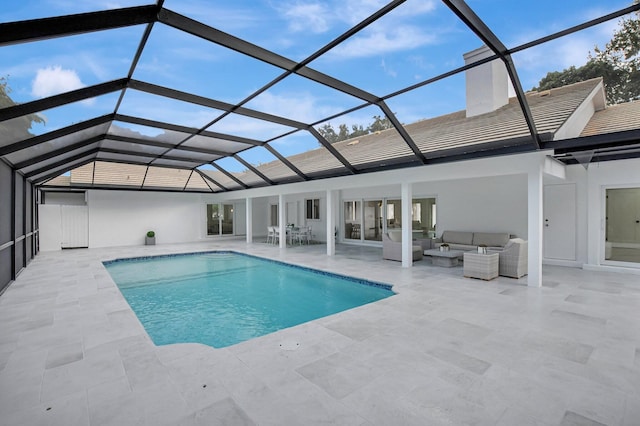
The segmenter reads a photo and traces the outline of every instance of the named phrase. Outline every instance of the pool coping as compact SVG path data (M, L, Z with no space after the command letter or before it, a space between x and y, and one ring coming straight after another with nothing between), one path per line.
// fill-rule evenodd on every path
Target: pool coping
M335 277L359 284L383 289L391 291L395 295L399 294L394 288L393 284L382 283L367 279L354 277L346 275L303 266L281 261L262 257L233 250L207 250L201 251L177 253L163 254L148 256L140 256L125 258L118 258L110 260L101 261L106 270L107 265L116 263L163 258L178 257L205 254L236 254L242 256L249 257L272 263L303 270L316 274Z

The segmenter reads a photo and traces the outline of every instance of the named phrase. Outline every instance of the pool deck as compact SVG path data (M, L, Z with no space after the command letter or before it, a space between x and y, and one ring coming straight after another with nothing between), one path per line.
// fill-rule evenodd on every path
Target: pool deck
M640 275L544 266L542 288L526 288L525 281L500 277L489 282L462 277L462 268L434 268L426 258L411 269L381 258L381 249L339 245L335 257L326 257L324 245L285 249L235 240L202 243L78 250L39 254L0 298L0 425L313 425L640 425ZM100 262L116 258L219 249L228 249L391 284L398 293L393 297L218 350L197 343L155 347Z

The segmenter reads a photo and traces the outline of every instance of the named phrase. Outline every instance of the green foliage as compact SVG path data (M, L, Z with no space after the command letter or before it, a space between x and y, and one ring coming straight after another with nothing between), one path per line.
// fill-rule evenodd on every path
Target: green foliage
M151 238L155 237L155 232L153 231L148 231L146 235L147 237Z
M550 72L539 81L539 87L535 87L531 90L544 90L559 87L597 77L603 77L608 102L612 104L627 102L640 99L640 13L636 12L632 17L624 18L620 20L612 38L602 50L596 45L593 54L589 53L587 62L584 66L578 67L573 66L561 71ZM639 0L633 1L636 5Z
M374 121L365 128L361 125L352 125L350 131L346 124L339 124L337 133L330 123L327 123L317 129L320 134L331 144L342 141L358 137L392 128L393 126L389 119L387 117L376 116L372 117Z
M0 135L2 135L3 140L14 141L22 140L35 136L29 131L33 123L45 123L44 118L36 114L30 114L6 121L0 123ZM8 84L8 77L0 77L0 109L10 107L17 104L10 97L11 90Z

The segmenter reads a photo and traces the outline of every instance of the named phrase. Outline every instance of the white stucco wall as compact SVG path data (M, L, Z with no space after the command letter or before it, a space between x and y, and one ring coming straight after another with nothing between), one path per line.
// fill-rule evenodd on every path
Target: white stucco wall
M438 237L445 230L477 231L486 232L507 232L527 240L528 227L527 175L513 175L509 176L492 177L452 181L429 184L429 192L437 194L437 221L436 228Z
M85 192L57 192L49 191L44 194L44 203L47 204L72 205L86 205L86 197Z
M455 180L413 183L413 198L433 197L437 198L437 220L436 227L438 236L445 230L496 232L508 232L522 238L527 239L527 175L516 175L489 177ZM342 200L388 198L400 198L400 184L342 190Z
M101 247L135 245L142 245L147 231L152 230L156 232L156 244L188 242L196 241L204 238L205 226L205 204L200 194L185 194L145 192L107 191L90 190L88 194L89 220L89 247Z

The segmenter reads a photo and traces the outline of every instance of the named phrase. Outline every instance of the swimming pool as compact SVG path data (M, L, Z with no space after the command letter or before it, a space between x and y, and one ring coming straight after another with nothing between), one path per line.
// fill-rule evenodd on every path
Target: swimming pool
M193 342L220 348L392 296L391 286L295 266L239 253L226 251L197 253L116 260L103 262L114 281L156 345Z

